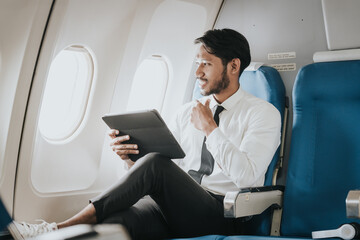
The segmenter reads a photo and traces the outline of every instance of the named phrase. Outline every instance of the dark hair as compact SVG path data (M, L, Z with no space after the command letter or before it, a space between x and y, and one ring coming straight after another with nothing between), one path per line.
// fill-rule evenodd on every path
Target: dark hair
M228 62L235 58L239 58L241 62L240 75L249 64L251 60L250 49L247 39L243 35L233 29L224 29L216 29L207 31L203 36L196 39L194 44L202 43L208 53L212 54L218 57L222 60L223 66L224 64L225 68Z

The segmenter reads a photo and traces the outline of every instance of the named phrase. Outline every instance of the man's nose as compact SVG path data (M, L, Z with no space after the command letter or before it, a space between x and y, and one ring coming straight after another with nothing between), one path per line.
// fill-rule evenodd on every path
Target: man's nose
M197 69L195 73L197 78L200 78L204 76L204 73L202 69L202 64L199 64L197 67Z

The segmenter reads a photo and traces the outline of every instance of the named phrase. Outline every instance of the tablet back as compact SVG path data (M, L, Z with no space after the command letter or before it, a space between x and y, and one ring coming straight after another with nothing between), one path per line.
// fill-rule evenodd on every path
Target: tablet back
M112 129L116 129L120 132L118 136L126 135L130 135L130 140L124 142L138 145L139 154L131 154L129 156L133 162L149 153L156 152L173 159L185 157L185 154L160 115L156 110L148 110L150 111L133 112L122 114L105 115L103 119L108 126Z

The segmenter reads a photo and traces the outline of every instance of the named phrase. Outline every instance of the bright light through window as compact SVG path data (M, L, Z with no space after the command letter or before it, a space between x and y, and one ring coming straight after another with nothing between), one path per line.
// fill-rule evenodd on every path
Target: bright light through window
M71 136L79 126L84 116L89 96L93 76L94 66L90 53L85 48L78 46L74 46L63 50L57 55L51 64L46 85L41 108L39 123L39 128L42 135L50 140L63 140Z
M163 58L159 56L154 56L146 59L141 63L136 72L135 75L131 90L128 104L127 109L129 111L137 110L156 109L160 112L162 107L163 102L166 91L169 75L168 68L167 64Z

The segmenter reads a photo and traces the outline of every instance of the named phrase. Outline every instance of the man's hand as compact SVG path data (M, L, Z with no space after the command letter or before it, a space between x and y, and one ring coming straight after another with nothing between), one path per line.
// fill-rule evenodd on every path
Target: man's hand
M210 102L209 98L205 103L205 105L198 101L195 107L193 107L191 115L191 121L197 129L203 131L207 137L217 126L213 118L213 115L211 110L209 106Z
M119 136L118 137L115 135L119 134L119 131L115 129L111 129L108 133L108 134L112 140L110 143L110 146L115 153L120 156L120 158L126 162L130 168L134 163L127 154L137 154L139 153L137 144L123 144L123 142L129 140L130 136L129 135Z

